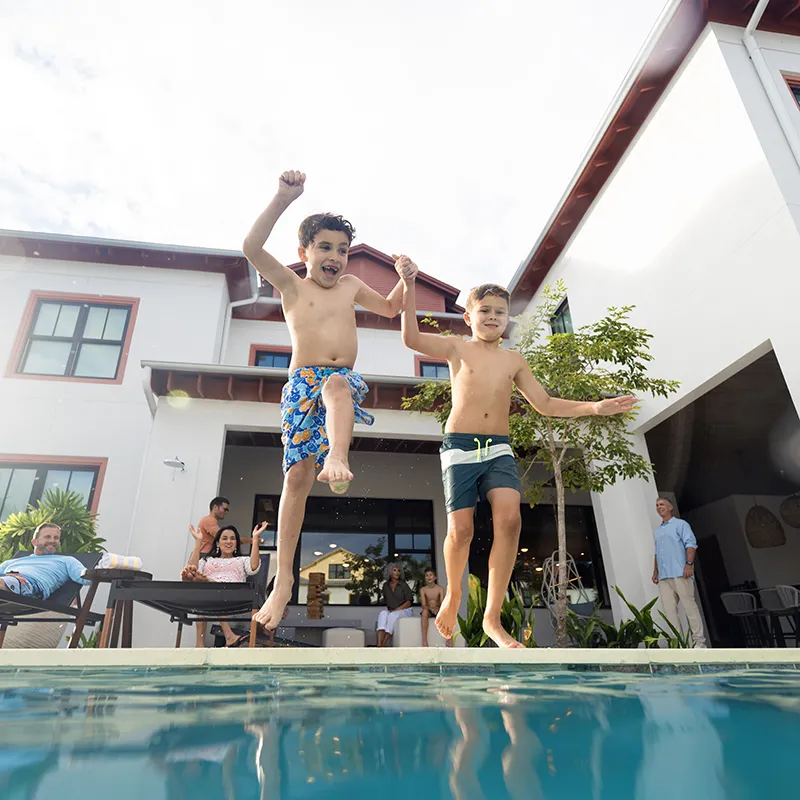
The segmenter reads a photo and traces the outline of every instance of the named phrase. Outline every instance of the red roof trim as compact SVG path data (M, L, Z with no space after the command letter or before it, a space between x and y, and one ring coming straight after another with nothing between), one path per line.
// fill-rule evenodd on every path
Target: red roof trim
M756 3L742 0L684 0L677 5L671 18L664 27L612 118L602 133L570 191L563 200L526 261L522 264L512 284L511 314L522 313L559 258L633 142L709 21L744 27L748 24ZM772 0L758 26L760 30L796 35L800 35L800 4L795 0Z

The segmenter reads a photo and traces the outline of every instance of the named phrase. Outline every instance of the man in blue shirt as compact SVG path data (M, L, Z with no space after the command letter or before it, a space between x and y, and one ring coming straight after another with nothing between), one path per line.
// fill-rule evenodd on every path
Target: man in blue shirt
M682 603L692 634L696 648L707 648L701 613L695 598L694 583L694 559L697 547L696 538L687 522L674 517L672 504L666 498L658 497L656 504L656 510L662 520L661 526L655 530L655 557L653 583L658 585L660 598L664 614L673 626L678 630L682 630L678 612L678 600Z
M42 523L34 532L33 538L34 554L16 559L11 559L0 564L0 590L6 590L20 595L44 599L70 580L80 584L90 584L83 576L85 569L81 562L70 556L57 555L61 538L61 528L53 523Z

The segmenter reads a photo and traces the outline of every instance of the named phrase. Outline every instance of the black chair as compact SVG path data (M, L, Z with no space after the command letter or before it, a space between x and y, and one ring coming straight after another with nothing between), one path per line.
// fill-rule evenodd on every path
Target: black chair
M75 621L75 629L70 644L70 648L77 648L84 626L89 625L93 626L103 621L103 615L95 613L90 610L94 594L91 589L96 587L92 586L85 602L81 603L80 592L82 585L70 580L45 599L21 596L7 590L0 590L0 648L2 647L7 627L16 625L20 622L64 622L65 615ZM69 555L80 561L86 569L94 569L101 557L102 553L74 553ZM21 552L14 555L15 559L31 555L31 553ZM60 616L33 617L44 612L48 614L57 614Z
M108 609L113 608L116 602L130 605L137 602L168 615L171 622L178 622L175 648L180 647L183 627L198 622L226 622L247 621L250 628L249 647L254 647L257 624L253 616L262 604L270 558L270 554L263 554L259 572L245 583L190 582L172 581L139 581L124 579L115 581L109 594ZM122 647L130 647L132 635L132 621L124 626ZM111 637L109 626L104 626L100 647L108 647Z

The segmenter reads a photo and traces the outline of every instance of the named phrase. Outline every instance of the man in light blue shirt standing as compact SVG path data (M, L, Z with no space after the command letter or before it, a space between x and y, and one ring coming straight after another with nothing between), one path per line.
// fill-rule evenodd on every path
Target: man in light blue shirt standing
M91 583L83 577L85 566L73 556L57 555L61 538L61 528L53 523L42 523L34 532L33 538L34 554L19 558L7 560L0 565L0 590L5 590L19 595L44 599L70 580L83 585Z
M692 634L696 648L707 648L701 614L695 597L694 574L694 560L697 547L696 539L688 523L675 517L672 504L666 498L658 497L656 504L656 510L662 520L661 526L655 530L655 557L653 583L658 585L662 608L665 616L676 629L681 630L681 625L678 613L678 600L682 603Z

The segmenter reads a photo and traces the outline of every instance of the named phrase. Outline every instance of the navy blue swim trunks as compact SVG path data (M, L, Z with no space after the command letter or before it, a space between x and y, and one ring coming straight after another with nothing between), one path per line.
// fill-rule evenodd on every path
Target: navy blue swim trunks
M509 488L521 492L520 477L508 436L499 436L446 433L440 451L446 509L448 513L461 509L474 508L479 500L485 500L489 491L496 488Z

